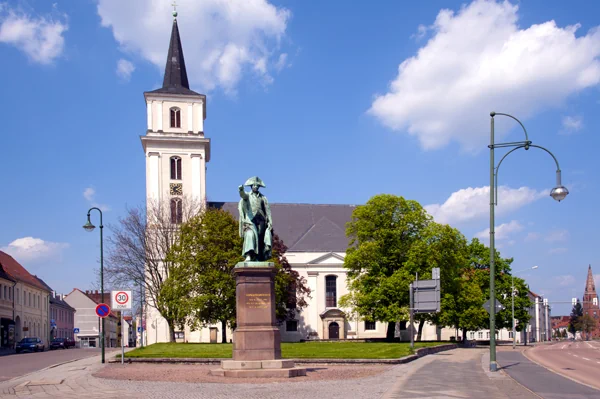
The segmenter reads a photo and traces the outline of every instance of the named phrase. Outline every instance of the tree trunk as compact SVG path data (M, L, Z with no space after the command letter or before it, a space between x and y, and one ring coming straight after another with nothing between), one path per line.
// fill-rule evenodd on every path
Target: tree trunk
M465 343L468 341L467 338L467 330L466 328L462 328L462 342Z
M221 323L222 333L222 343L227 343L227 336L226 321L222 321Z
M388 325L386 335L386 341L390 341L390 342L394 340L395 331L395 327L396 323L394 322L389 322Z
M416 340L419 342L421 341L422 333L425 321L426 320L421 320L423 321L420 321L418 329L417 338Z
M175 342L175 330L173 321L168 321L169 335L169 342Z

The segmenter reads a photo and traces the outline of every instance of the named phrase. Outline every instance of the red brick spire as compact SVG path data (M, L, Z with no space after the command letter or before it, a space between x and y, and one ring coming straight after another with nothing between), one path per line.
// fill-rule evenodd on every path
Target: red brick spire
M594 279L591 267L591 265L589 265L587 278L586 282L585 293L586 295L591 294L596 295L596 293Z

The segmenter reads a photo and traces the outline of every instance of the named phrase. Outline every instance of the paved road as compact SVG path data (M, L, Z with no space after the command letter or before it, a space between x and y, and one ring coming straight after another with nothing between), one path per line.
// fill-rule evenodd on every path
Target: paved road
M41 352L13 354L0 357L0 381L4 381L30 373L56 364L97 355L100 353L100 349L88 349L72 348L65 350L56 350Z
M509 350L497 351L497 359L501 369L521 384L544 399L600 399L600 391L578 383L549 370L533 362L524 356L520 350L515 351ZM541 347L535 351L551 351L556 349L548 348L542 349ZM582 368L581 362L578 368Z
M577 341L575 342L559 342L552 345L544 345L528 350L525 354L529 359L567 377L600 389L600 342L594 341Z

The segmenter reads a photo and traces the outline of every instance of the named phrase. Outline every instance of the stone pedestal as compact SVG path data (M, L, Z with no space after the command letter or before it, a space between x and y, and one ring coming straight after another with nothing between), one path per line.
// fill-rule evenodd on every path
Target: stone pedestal
M234 333L233 354L233 360L223 361L220 369L212 370L210 374L215 375L235 377L293 377L306 375L306 369L296 367L292 361L281 360L280 332L277 323L275 313L275 297L274 284L275 268L272 262L239 262L234 269L236 276L236 316L237 326Z

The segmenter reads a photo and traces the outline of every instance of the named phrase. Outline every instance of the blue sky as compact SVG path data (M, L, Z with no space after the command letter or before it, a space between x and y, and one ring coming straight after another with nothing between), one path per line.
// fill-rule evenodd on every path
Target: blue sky
M588 263L600 274L596 239L599 160L595 157L600 123L600 33L597 18L600 7L592 2L529 1L520 3L434 1L411 4L393 1L352 2L280 1L233 2L180 0L178 20L192 89L208 94L205 134L212 139L212 157L207 169L208 200L234 201L248 170L266 180L270 202L362 204L375 194L390 193L419 201L440 221L457 227L468 237L485 236L489 227L489 111L511 113L523 121L533 142L551 150L560 161L564 183L572 194L559 204L546 195L555 182L555 166L549 155L537 150L515 152L502 164L496 224L501 255L515 257L514 271L538 265L538 270L522 273L534 292L546 295L552 303L583 295ZM99 257L99 233L87 234L81 228L91 204L104 207L104 225L115 224L127 206L137 206L145 200L145 161L139 137L145 133L146 111L142 93L160 86L172 22L170 1L114 0L49 2L40 0L0 2L0 106L3 111L0 166L3 191L0 201L0 246L59 292L90 288ZM523 134L510 120L497 117L497 135L504 141L522 140ZM568 314L571 305L554 304L554 314Z

